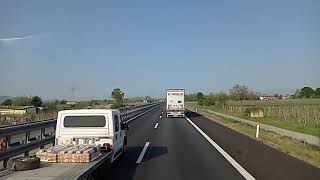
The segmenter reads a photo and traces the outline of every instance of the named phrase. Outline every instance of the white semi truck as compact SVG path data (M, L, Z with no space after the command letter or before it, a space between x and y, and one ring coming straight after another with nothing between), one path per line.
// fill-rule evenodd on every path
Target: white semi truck
M166 111L167 117L185 117L185 105L184 103L185 89L167 89L166 92Z

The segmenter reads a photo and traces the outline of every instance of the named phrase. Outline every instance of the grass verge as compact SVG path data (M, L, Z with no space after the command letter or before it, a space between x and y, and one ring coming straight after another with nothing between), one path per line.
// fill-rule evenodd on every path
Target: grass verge
M195 103L191 102L186 103L191 107L197 107L201 109L210 110L237 117L249 120L256 122L258 122L269 125L281 128L298 132L320 137L320 127L314 124L307 124L299 123L295 121L289 119L285 120L280 118L274 117L273 117L254 118L246 116L240 113L231 113L224 110L223 109L212 106L200 106Z

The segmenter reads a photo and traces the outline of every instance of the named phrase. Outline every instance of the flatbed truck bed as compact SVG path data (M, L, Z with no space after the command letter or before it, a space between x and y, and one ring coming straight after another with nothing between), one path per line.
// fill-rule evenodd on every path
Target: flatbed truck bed
M0 179L11 180L54 180L77 179L82 179L86 177L91 173L96 170L99 166L108 160L111 156L111 152L105 152L93 161L88 163L57 163L41 162L40 164L40 168L32 170L24 171L16 171L12 173L0 178Z

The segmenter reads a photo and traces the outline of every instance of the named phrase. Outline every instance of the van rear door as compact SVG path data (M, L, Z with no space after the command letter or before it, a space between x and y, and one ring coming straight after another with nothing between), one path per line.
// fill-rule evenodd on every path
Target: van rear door
M69 140L73 144L73 140L77 138L80 140L80 144L84 143L88 143L103 144L103 142L92 142L92 138L93 139L101 139L106 138L111 136L110 130L109 129L108 118L107 114L78 114L74 113L70 114L66 113L61 115L60 130L59 134L56 136L58 136L58 140L59 142L59 138L64 139L64 143L68 143ZM91 141L85 142L86 138Z
M113 146L114 144L113 150L114 148L115 156L116 156L121 152L122 146L121 128L120 125L120 115L119 113L115 113L114 115L113 113L114 133L114 138L113 136L114 141Z

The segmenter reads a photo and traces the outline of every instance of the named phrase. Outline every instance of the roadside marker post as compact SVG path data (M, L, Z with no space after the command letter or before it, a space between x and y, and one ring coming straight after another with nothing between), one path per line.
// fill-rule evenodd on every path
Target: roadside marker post
M198 108L195 108L195 112L198 112Z
M260 137L259 136L259 132L260 126L261 125L257 124L256 129L256 138Z

